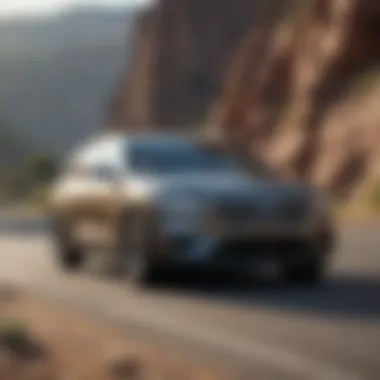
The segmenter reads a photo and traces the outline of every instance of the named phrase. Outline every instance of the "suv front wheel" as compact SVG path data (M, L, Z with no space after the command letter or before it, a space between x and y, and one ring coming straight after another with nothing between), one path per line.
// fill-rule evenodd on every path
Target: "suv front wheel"
M325 272L325 265L321 261L323 260L317 260L316 262L300 265L302 264L292 266L287 269L286 276L287 280L292 284L308 286L315 285L321 282L324 276Z
M154 263L154 258L150 241L150 233L149 222L142 212L135 211L122 218L120 225L120 230L119 245L116 264L118 266L117 270L122 273L133 286L144 287L151 283L156 273L156 269Z
M82 268L84 264L85 260L85 256L84 249L73 242L71 240L68 232L68 228L61 222L57 222L57 220L53 220L52 225L53 223L54 246L55 250L55 258L58 263L64 270L71 271L76 271Z
M71 246L66 246L62 245L62 246L58 248L58 260L61 267L68 271L76 271L82 268L84 264L84 258L85 256L83 250L79 247Z

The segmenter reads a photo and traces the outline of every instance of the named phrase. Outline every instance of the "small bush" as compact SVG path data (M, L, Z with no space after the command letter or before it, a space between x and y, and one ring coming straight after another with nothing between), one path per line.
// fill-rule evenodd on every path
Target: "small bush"
M41 153L30 156L20 164L3 168L0 174L0 201L4 202L11 201L24 201L31 202L35 205L44 207L46 199L46 192L50 184L57 174L58 169L58 165L54 157L47 154Z
M57 169L57 165L53 157L47 154L41 154L30 157L26 164L25 169L30 179L33 184L45 184L51 181L55 177Z
M28 340L28 332L25 324L19 321L11 320L5 320L0 323L0 346L9 348L13 348L25 344Z

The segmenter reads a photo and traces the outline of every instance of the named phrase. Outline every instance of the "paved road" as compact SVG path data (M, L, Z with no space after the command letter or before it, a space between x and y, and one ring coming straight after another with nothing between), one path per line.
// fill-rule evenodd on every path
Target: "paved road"
M345 380L380 380L380 229L345 229L341 235L341 242L326 283L314 289L299 289L268 287L246 288L233 285L227 286L210 286L201 281L174 282L153 291L136 294L123 283L104 279L90 273L74 276L64 275L57 270L52 261L49 241L43 232L44 224L38 221L0 221L0 282L5 281L21 285L59 301L64 301L94 315L114 321L126 328L126 332L149 339L158 346L190 354L195 360L212 361L229 369L239 369L243 379L288 380L292 379Z

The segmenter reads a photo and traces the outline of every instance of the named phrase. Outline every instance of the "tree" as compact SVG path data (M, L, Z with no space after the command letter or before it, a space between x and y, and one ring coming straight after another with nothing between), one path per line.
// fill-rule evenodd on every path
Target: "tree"
M32 185L44 185L48 183L55 177L57 170L57 165L56 161L50 154L42 153L29 157L26 164L26 171Z

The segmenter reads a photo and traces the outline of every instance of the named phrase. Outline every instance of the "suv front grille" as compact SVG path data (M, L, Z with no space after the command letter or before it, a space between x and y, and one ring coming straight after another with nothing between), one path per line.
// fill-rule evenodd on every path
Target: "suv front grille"
M219 209L219 213L226 222L230 224L244 224L263 221L286 222L301 222L307 215L308 208L306 203L302 199L290 200L274 200L269 201L252 203L233 202L233 203L220 205Z
M277 256L281 258L285 258L297 255L298 254L307 252L309 248L307 242L301 240L293 239L291 240L274 240L252 241L246 241L242 240L226 242L226 243L219 247L215 254L219 259L250 259L255 257L264 255L267 256Z
M259 209L256 205L238 204L231 204L227 205L222 205L219 210L222 217L229 223L248 223L256 221L260 219L260 214Z

